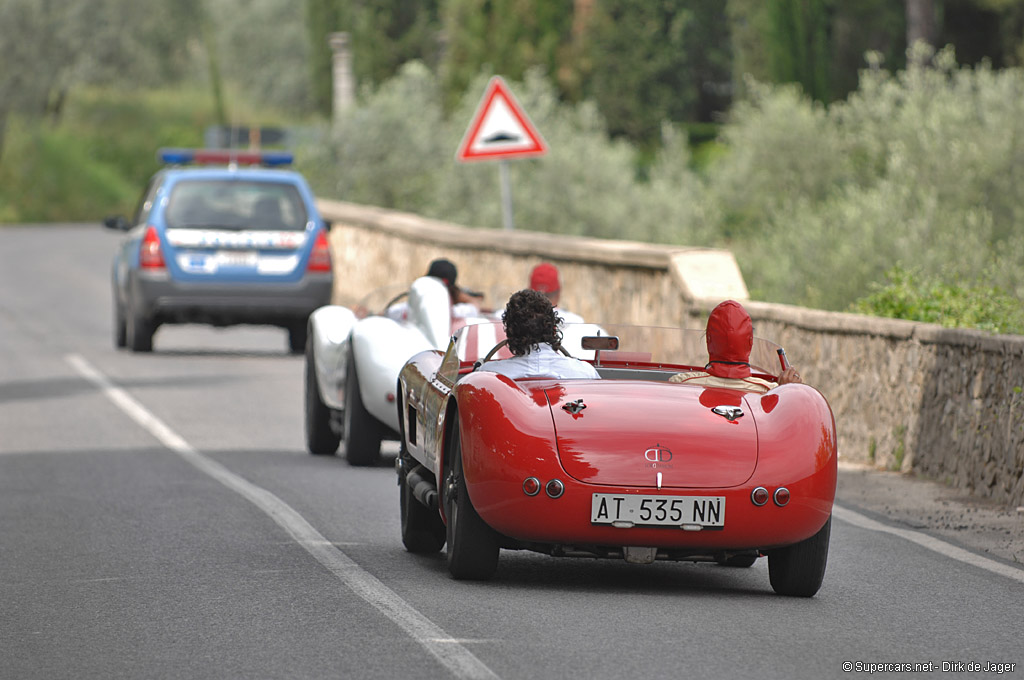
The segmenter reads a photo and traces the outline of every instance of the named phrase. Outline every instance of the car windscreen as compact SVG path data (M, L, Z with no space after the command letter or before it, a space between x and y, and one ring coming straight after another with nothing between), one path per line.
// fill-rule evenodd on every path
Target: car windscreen
M308 218L304 204L296 187L285 183L203 179L199 180L182 180L176 183L171 191L166 210L166 220L168 228L189 228L281 231L288 230L297 231L304 230Z
M565 324L561 326L563 348L576 358L592 361L598 365L619 364L674 367L703 368L709 360L704 330L610 324L585 324ZM489 323L463 328L456 333L455 348L461 361L471 361L484 356L504 334L501 324L492 324L496 327L488 333ZM755 373L773 376L780 374L781 364L777 344L755 336L750 356L750 366ZM617 349L609 351L585 349L584 337L617 337Z

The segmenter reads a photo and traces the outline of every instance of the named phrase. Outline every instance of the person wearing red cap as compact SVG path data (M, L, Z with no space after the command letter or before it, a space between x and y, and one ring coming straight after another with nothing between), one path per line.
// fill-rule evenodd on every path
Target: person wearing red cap
M556 312L562 319L563 323L583 323L584 321L582 317L559 307L561 288L559 272L556 266L548 262L542 262L534 267L530 276L530 288L544 294L550 301Z
M706 338L709 360L704 371L693 371L676 374L670 378L670 382L706 386L731 388L763 393L781 384L802 382L798 373L793 367L786 368L774 382L751 376L749 358L753 343L753 328L751 318L741 304L733 300L727 300L715 307L709 316L706 329Z

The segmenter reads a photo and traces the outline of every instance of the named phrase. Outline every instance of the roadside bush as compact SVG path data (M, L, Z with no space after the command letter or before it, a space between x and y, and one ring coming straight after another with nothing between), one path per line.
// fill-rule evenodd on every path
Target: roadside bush
M934 66L891 74L877 69L863 72L859 91L825 111L789 87L757 86L751 102L737 107L722 136L729 149L710 172L708 196L722 209L718 243L733 248L755 298L838 310L846 308L896 264L903 263L930 278L978 281L980 286L967 289L979 294L990 284L1018 299L1024 297L1024 248L1019 226L1024 220L1024 195L1016 188L1024 174L1024 71L959 68L948 49L935 56Z
M948 327L968 327L1000 333L1024 334L1024 309L1018 299L999 288L983 282L944 281L937 278L922 275L919 270L909 270L898 265L885 274L885 283L870 284L871 292L851 305L851 311L879 316L935 323Z

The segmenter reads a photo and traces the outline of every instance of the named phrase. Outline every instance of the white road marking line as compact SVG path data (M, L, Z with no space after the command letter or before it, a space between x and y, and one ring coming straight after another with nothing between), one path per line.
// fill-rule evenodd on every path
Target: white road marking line
M203 472L249 500L270 517L319 562L354 592L395 623L431 654L457 678L497 680L498 676L472 653L371 574L363 569L324 537L297 512L270 492L249 482L196 450L132 397L114 384L79 354L70 354L64 358L80 375L93 384L111 401L164 445Z
M833 505L833 516L854 526L873 531L891 534L950 558L1020 582L1024 584L1024 570L981 556L942 540L918 531L889 526L848 509Z

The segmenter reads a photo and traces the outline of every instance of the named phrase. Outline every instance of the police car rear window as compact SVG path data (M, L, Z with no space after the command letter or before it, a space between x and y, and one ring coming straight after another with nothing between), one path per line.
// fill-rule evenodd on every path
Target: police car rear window
M165 219L169 228L186 228L252 230L303 230L307 221L306 209L298 190L293 185L280 183L205 180L180 180L172 189L166 209Z

